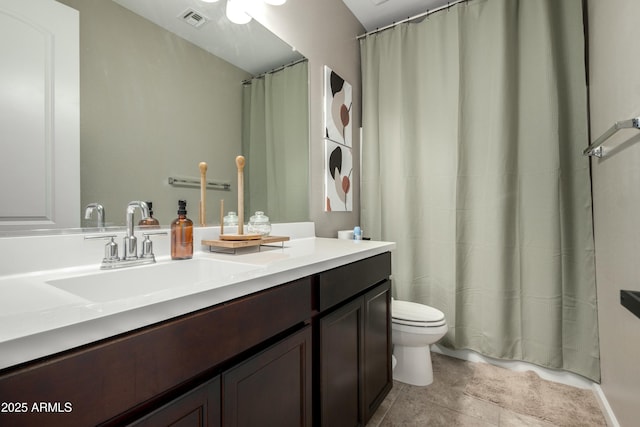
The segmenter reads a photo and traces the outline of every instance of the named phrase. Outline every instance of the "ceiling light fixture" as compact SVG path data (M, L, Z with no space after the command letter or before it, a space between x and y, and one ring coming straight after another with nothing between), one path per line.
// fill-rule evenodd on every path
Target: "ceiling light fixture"
M202 2L209 3L215 3L219 1L220 0L201 0Z
M244 6L244 0L227 0L226 9L226 15L229 20L234 23L239 24L245 24L249 23L252 19L252 17L246 13ZM287 0L262 0L267 4L275 6L279 6L285 4ZM219 0L201 0L203 1L213 3Z
M251 16L245 13L241 0L227 0L226 11L226 15L229 20L234 23L239 24L246 24L252 20Z

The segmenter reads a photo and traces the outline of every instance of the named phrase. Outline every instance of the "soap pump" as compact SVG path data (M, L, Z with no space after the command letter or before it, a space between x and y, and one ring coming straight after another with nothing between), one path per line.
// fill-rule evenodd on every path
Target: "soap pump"
M190 219L186 217L187 213L185 200L179 200L178 205L179 205L177 213L178 217L171 224L171 256L173 260L184 259L191 259L193 255L193 223Z
M147 200L146 204L148 205L149 211L149 217L141 219L138 224L140 227L147 228L160 228L160 224L158 220L157 219L153 217L152 202Z

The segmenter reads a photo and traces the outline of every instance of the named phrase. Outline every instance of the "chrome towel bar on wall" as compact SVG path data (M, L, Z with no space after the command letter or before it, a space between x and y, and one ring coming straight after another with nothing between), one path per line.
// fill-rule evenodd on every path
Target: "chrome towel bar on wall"
M173 186L184 187L198 187L199 189L201 183L199 178L170 177L168 179L168 183ZM231 185L225 182L221 182L207 181L206 184L207 189L211 189L223 191L231 191Z
M619 130L623 129L634 128L640 130L640 117L636 117L631 119L617 122L610 128L605 132L596 140L583 151L583 155L588 156L593 156L601 158L604 154L602 146L603 143Z

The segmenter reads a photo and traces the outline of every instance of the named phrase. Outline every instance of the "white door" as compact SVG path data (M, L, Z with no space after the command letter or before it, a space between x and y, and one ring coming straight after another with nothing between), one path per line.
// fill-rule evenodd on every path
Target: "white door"
M0 0L0 230L63 227L78 227L80 223L79 117L79 15L76 10L53 0Z

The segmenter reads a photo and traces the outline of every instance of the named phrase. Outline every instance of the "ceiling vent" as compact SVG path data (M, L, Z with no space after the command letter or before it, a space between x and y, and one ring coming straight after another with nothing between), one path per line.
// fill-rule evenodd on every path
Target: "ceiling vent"
M389 0L369 0L376 6L377 6Z
M187 9L181 14L177 17L192 26L197 28L205 24L209 20L203 14L193 9Z

